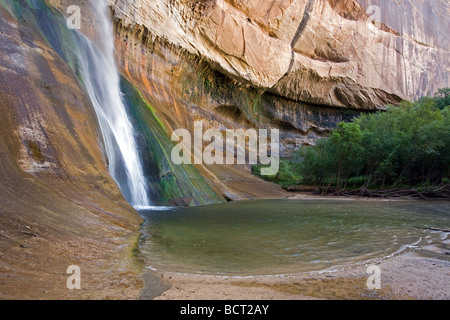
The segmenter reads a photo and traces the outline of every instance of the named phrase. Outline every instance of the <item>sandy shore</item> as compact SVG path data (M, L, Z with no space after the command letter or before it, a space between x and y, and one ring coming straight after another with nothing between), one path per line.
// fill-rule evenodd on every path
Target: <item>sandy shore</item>
M407 197L389 198L390 197L384 198L375 198L359 196L345 196L323 195L318 195L312 192L292 192L284 199L297 200L324 200L331 201L329 200L352 201L374 201L378 202L383 201L383 202L392 201L412 201L416 199L411 199Z
M448 248L449 240L443 247L429 246L419 249L409 249L401 254L370 263L379 267L381 272L381 289L369 289L367 285L368 277L367 268L369 264L357 265L338 270L294 275L257 277L246 278L187 275L149 271L146 276L146 285L140 297L144 299L167 300L309 300L318 299L351 300L379 299L388 300L431 300L450 299L450 252Z

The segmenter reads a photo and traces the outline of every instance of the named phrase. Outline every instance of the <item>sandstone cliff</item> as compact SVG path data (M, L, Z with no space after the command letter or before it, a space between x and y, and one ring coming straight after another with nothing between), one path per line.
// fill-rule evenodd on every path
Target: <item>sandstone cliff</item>
M65 41L57 37L60 26L48 18L54 16L47 7L39 5L40 12L35 12L28 5L13 1L11 5L0 3L0 133L0 299L86 299L135 297L141 282L130 258L132 247L141 218L124 199L117 185L108 172L100 138L97 119L89 98L68 65L50 44ZM71 265L78 265L81 269L84 290L71 291L66 288L67 275L66 270ZM52 29L55 38L45 38L39 27L46 25Z
M152 104L170 129L177 128L192 128L192 121L203 120L205 126L219 129L260 127L281 129L281 152L286 156L301 145L314 143L317 138L323 136L340 121L351 119L358 111L377 110L390 103L396 104L403 99L416 99L427 94L433 94L438 88L449 86L449 60L447 35L449 4L445 1L435 0L419 6L408 1L387 1L383 2L319 0L265 1L228 1L144 0L132 1L110 1L115 28L117 57L124 74L134 83Z
M386 1L382 2L309 0L275 1L232 1L140 0L134 1L119 0L110 2L116 34L117 59L124 75L135 84L161 117L169 131L179 128L193 129L193 121L202 120L205 128L214 128L222 131L228 128L278 128L281 133L281 152L284 157L302 145L312 144L318 138L324 136L340 121L350 119L360 111L383 109L387 103L396 103L403 99L415 99L426 94L433 94L438 88L448 86L449 57L446 36L449 5L446 1L436 0L419 6L408 1ZM218 177L226 186L239 185L248 179L226 173L228 168L204 167L207 176ZM225 194L231 191L219 183L221 189ZM425 21L433 21L432 27L426 25ZM247 193L241 191L237 197Z
M282 150L286 156L301 144L310 144L333 128L337 122L351 118L358 111L382 109L387 104L432 94L439 88L449 86L449 51L447 38L449 7L448 1L436 0L418 3L414 1L391 1L287 0L283 1L191 0L109 0L116 33L117 58L123 74L135 85L155 108L169 129L180 128L192 128L192 121L205 120L208 127L258 127L279 128L282 133ZM83 32L90 33L95 20L88 8L83 10ZM63 12L73 1L53 0L50 2ZM79 2L83 9L86 2Z
M215 69L260 91L267 91L293 100L319 105L363 109L377 109L401 99L414 99L426 94L435 92L437 88L448 86L449 59L447 38L449 6L446 0L436 0L417 3L413 1L364 1L310 0L268 1L206 0L202 1L172 0L140 0L136 1L118 0L111 1L115 20L145 40L152 36L164 39L167 43L207 61Z

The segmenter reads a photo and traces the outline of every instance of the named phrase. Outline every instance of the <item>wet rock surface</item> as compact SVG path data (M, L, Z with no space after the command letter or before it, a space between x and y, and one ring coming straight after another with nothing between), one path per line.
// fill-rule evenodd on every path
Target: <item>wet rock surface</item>
M114 298L123 299L134 297L142 282L131 258L131 251L141 218L125 201L117 185L109 174L99 138L97 121L89 100L68 66L52 49L36 28L32 28L32 21L25 22L16 20L4 7L0 7L0 139L0 299L73 299L84 298L95 299ZM69 276L66 272L70 265L78 265L81 269L82 290L68 290L66 284Z

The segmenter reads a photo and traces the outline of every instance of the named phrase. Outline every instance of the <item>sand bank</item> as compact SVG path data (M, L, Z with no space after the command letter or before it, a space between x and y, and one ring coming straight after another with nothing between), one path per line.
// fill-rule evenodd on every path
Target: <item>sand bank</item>
M434 247L421 249L411 250L395 256L371 263L379 267L381 272L381 289L368 289L367 284L368 277L367 268L370 264L362 264L338 270L308 273L295 275L252 277L247 278L186 275L167 273L159 274L151 270L153 277L158 277L169 289L154 298L157 300L301 300L324 299L384 299L405 300L450 299L450 266L449 251ZM146 290L152 290L147 286Z

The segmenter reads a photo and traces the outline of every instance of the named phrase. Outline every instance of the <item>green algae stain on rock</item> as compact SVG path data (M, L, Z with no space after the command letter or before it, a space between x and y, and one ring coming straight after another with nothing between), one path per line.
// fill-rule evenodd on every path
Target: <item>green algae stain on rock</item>
M143 97L136 87L126 79L122 77L121 88L124 94L124 100L128 108L129 114L137 135L137 140L141 153L141 157L143 161L144 171L149 184L152 201L157 205L194 206L226 202L223 198L216 194L206 180L197 169L194 165L175 165L171 160L171 152L174 145L166 128L154 109Z
M122 90L125 94L124 99L129 109L130 117L134 127L145 168L145 174L149 184L150 196L154 204L161 205L179 205L184 206L201 205L224 202L225 200L216 194L195 166L176 166L171 162L170 157L173 144L163 123L157 115L154 108L146 101L132 83L122 79ZM33 25L47 43L67 64L82 87L84 82L79 70L79 58L75 49L82 40L79 32L67 28L66 20L57 10L49 6L43 1L29 1L23 0L17 1L1 0L0 4L19 21L23 24ZM29 142L26 146L30 155L36 163L45 163L45 155L37 143Z

